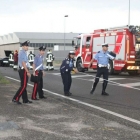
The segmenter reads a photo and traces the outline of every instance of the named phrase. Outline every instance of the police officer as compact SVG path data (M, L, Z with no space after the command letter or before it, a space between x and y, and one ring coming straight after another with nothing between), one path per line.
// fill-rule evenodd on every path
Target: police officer
M103 44L102 46L102 50L98 52L95 56L91 61L89 65L89 69L94 60L97 60L97 66L98 64L97 68L97 72L96 77L91 90L90 92L92 95L99 81L99 78L102 74L103 76L103 80L104 78L102 90L102 95L109 95L109 94L105 92L107 86L108 80L108 71L109 59L113 60L116 56L117 55L112 52L109 53L108 48L108 44Z
M33 64L33 69L34 73L33 71L34 76L38 76L38 81L39 82L35 83L34 84L32 95L32 100L38 100L36 96L37 96L37 91L40 99L45 99L46 97L45 98L44 93L42 89L43 89L43 77L44 73L43 68L43 56L45 53L46 48L45 46L41 46L39 49L39 54L36 56L35 56Z
M19 54L18 60L19 68L19 74L21 82L21 85L19 89L13 98L13 100L12 101L18 104L21 104L21 102L19 102L19 100L22 94L23 103L32 103L32 102L28 100L27 92L26 87L27 87L28 77L32 76L31 75L29 71L28 64L27 52L26 54L27 50L28 52L28 47L30 42L29 41L25 41L27 42L22 43L22 49Z
M33 52L31 50L28 56L28 58L30 65L30 69L34 68L32 67L34 60L35 54L31 53Z
M64 60L63 61L60 67L60 70L63 83L64 87L64 94L65 96L69 96L73 93L70 93L70 89L72 81L71 75L71 71L74 70L75 73L79 72L74 68L74 59L75 53L72 51L70 51L67 58Z
M16 70L18 66L17 67L18 63L18 52L19 51L15 50L14 57L14 64L13 69Z
M53 66L54 56L50 50L47 52L46 59L47 63L46 64L46 70L54 70Z

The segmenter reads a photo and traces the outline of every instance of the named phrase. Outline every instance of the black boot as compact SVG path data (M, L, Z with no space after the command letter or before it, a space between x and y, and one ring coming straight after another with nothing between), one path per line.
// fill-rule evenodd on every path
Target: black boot
M102 95L108 96L109 94L105 92L105 90L107 86L107 82L104 82L103 85Z
M97 85L97 83L94 83L94 84L90 92L90 94L93 94Z

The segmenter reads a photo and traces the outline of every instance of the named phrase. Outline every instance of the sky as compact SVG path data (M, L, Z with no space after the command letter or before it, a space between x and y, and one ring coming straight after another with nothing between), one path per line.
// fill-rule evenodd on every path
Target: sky
M113 27L120 26L128 25L128 14L129 0L0 0L0 35L2 36L9 33L18 32L63 32L61 33L67 32L67 33L71 32L80 33L90 33L97 29L101 29ZM140 0L130 0L130 25L140 25L140 10L139 6L140 4ZM68 15L68 18L63 16Z

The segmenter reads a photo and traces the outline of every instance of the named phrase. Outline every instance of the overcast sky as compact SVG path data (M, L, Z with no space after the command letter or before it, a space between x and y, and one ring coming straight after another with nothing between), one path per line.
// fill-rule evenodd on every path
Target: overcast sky
M70 17L65 18L65 23L66 27L65 28L66 32L71 32L84 33L93 32L94 29L114 27L128 24L128 6L129 0L0 0L0 35L4 35L9 33L18 32L64 32L64 15L68 15ZM130 23L133 25L140 25L140 0L131 0L131 18Z

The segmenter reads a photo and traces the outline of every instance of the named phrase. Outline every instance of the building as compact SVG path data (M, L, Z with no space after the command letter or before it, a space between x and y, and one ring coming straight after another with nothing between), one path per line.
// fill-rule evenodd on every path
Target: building
M15 32L7 35L1 36L0 37L0 58L6 57L4 51L6 50L11 51L20 50L21 43L22 43L27 40L30 40L30 45L29 50L37 50L39 46L45 45L47 47L48 51L49 49L54 50L54 46L56 45L59 46L59 50L69 50L73 49L72 46L72 39L78 35L78 33L65 33L65 36L64 36L64 33L49 33L41 32L43 33L35 32ZM64 38L65 37L65 48L64 45Z

